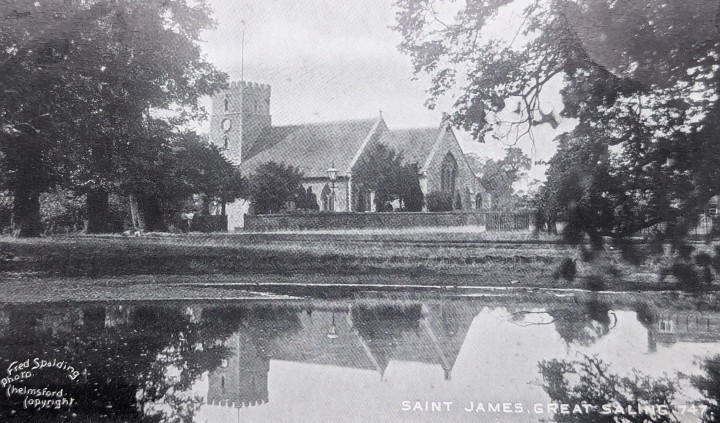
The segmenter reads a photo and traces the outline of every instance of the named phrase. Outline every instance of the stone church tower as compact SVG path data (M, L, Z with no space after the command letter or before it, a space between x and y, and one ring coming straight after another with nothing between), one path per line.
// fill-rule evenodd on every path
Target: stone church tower
M242 81L231 83L229 89L215 94L212 99L212 109L210 135L211 142L224 150L227 158L237 165L246 159L260 133L266 128L271 126L270 103L271 88L269 85Z

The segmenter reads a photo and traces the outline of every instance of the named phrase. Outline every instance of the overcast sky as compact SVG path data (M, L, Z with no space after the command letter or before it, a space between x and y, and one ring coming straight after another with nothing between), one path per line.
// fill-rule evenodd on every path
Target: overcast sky
M232 80L243 79L272 85L271 110L274 125L376 117L381 111L390 129L439 125L442 111L449 111L452 99L445 99L434 112L423 107L429 82L425 75L413 82L413 69L409 58L396 50L401 37L387 27L394 23L395 13L392 0L211 0L218 28L203 35L208 59L230 75ZM535 130L534 149L531 140L522 140L518 145L536 160L547 160L555 149L551 140L554 134L544 127ZM456 131L463 148L487 157L500 158L509 140L501 142L488 139L484 145L476 142L467 134ZM245 32L244 53L244 68L241 51L243 28ZM532 172L532 177L542 177L543 170L538 168ZM513 22L502 22L505 27Z

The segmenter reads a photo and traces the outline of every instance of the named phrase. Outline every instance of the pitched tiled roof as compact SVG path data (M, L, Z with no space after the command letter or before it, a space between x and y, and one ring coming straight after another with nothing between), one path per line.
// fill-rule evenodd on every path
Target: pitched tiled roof
M244 161L248 160L261 152L266 150L274 146L288 137L293 133L301 129L303 125L288 125L290 126L267 127L263 130L257 139L247 150L242 152Z
M306 178L327 177L327 169L334 165L340 171L339 175L344 177L344 172L348 169L356 155L375 126L382 122L379 118L371 119L276 127L266 129L260 136L253 147L248 159L241 164L240 169L243 175L250 175L262 164L272 161L298 167Z
M404 129L385 132L380 139L380 142L390 147L403 155L404 163L416 163L422 169L440 135L441 131L441 127L434 127L430 128Z

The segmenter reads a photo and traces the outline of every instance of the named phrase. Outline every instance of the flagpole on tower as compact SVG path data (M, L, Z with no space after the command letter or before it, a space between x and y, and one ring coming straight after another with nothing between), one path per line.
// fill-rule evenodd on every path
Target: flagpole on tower
M243 26L241 44L241 81L244 81L244 37L245 33L244 24L244 20L243 22Z

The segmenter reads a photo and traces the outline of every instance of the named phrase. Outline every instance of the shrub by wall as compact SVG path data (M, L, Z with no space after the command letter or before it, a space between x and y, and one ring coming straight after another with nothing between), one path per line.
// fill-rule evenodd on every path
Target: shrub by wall
M191 220L190 231L207 233L214 232L226 232L228 229L228 220L226 215L197 215ZM185 221L185 225L187 225L187 221Z
M438 192L434 192L427 194L425 199L429 212L445 212L453 210L453 197L452 193Z

